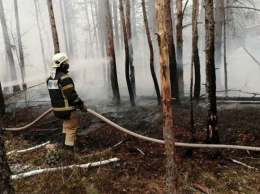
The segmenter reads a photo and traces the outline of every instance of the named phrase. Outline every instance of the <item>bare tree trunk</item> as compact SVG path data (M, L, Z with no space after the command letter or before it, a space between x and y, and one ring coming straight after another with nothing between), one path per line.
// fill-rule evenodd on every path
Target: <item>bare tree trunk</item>
M91 4L91 6L92 20L94 33L93 36L96 43L96 56L99 56L99 50L98 45L99 47L98 34L97 30L98 28L98 24L97 20L95 16L96 8L96 1L92 1Z
M47 0L49 15L50 21L52 32L53 41L54 47L54 53L59 53L60 51L58 36L56 26L54 14L53 9L52 0Z
M100 57L104 59L108 56L105 55L108 53L108 40L106 26L104 25L98 25L98 31L99 45L101 52L101 53ZM98 5L97 14L96 12L97 18L97 23L100 24L105 24L107 15L106 14L106 6L105 2L100 1L96 3L98 4ZM111 91L110 85L108 80L105 78L107 78L109 73L108 72L106 66L107 66L107 62L103 61L105 62L102 62L103 77L104 85L106 86L107 90L107 91Z
M15 193L13 188L10 183L10 178L11 172L8 163L7 164L6 152L3 140L2 139L2 129L0 126L0 170L1 174L0 179L0 192L3 194L13 194ZM0 125L2 125L2 121L0 118Z
M48 71L47 67L48 67L46 60L44 48L42 37L40 26L39 18L38 11L39 13L38 7L39 9L39 4L37 7L37 0L34 0L36 13L36 17L37 25L39 36L41 47L42 56L44 65L45 76L49 75L48 74L48 72L46 71Z
M168 49L170 73L171 87L171 94L174 99L173 103L179 105L180 103L179 92L178 79L177 66L175 49L173 33L172 19L171 16L171 0L165 0L165 6L166 4L165 10L166 24L167 34L169 34L169 36L167 36Z
M122 2L122 0L119 0L119 5L121 21L122 25L124 38L125 52L125 75L128 89L130 98L131 106L135 106L135 100L133 90L131 84L131 82L129 76L129 46L127 40L127 32L125 19L123 7Z
M61 14L62 23L62 27L64 36L65 45L66 53L69 53L68 43L67 39L67 35L65 23L64 18L64 12L62 0L59 1L59 2Z
M107 48L108 54L108 60L109 60L111 84L113 93L113 99L116 99L118 106L120 103L120 96L118 82L117 73L116 60L114 46L113 34L112 21L111 14L110 10L109 1L106 1L106 29L108 37L108 50Z
M133 50L132 37L131 20L131 15L130 11L131 11L130 5L130 1L128 0L126 0L126 20L127 36L129 48L129 57L130 75L130 80L133 92L134 98L136 98L136 89L135 76L135 72L133 62Z
M19 16L17 0L14 0L14 5L15 13L16 23L17 37L18 41L19 55L19 62L21 70L22 78L22 84L24 91L27 87L25 81L24 83L25 75L25 70L24 55L22 45L22 39L20 29L20 25Z
M67 0L65 1L69 1L71 16L72 23L71 21L72 36L73 48L74 49L73 52L73 57L76 58L78 57L78 45L77 47L78 43L76 29L76 24L75 11L74 9L72 0Z
M5 49L7 54L10 67L11 71L11 77L12 81L19 81L17 80L17 76L16 69L14 59L12 51L12 47L8 33L6 21L4 11L2 0L0 0L0 18L2 26L2 28L4 39ZM13 92L19 92L20 90L20 86L18 84L14 84L13 87Z
M159 86L156 75L154 67L154 51L151 38L148 22L146 10L145 0L142 0L142 6L144 19L144 23L146 31L147 38L150 52L150 68L152 77L154 84L155 89L157 97L158 105L161 105L161 98Z
M222 37L223 27L223 17L224 11L221 0L215 0L215 38L215 58L216 76L216 80L218 84L219 85L221 86L223 82L222 83L221 76L221 72L220 72L222 57L222 41L223 35Z
M1 84L1 80L0 83L0 120L2 116L3 117L5 114L5 101L3 95ZM1 124L0 126L1 128Z
M73 59L74 57L74 45L72 41L73 40L71 28L71 8L68 0L63 1L64 3L65 20L67 25L67 30L69 50L68 56Z
M205 49L206 57L205 62L206 60L206 105L208 110L208 114L207 121L208 119L207 133L207 140L210 142L215 143L219 143L218 131L217 130L218 119L217 114L216 93L216 79L215 70L214 49L214 45L215 39L214 35L215 31L213 0L205 0L205 23L206 41L206 45Z
M201 82L200 65L200 61L198 49L198 28L197 24L199 5L198 0L193 0L192 26L193 31L192 42L192 47L193 51L192 52L193 56L192 58L194 65L195 76L194 95L194 100L199 104L201 86Z
M89 49L92 50L91 47L91 42L94 42L90 40L92 40L90 24L88 9L88 7L87 0L84 0L84 2L86 13L86 19L87 23L86 21L86 26L88 34L88 40L86 46L87 47L86 50L86 55L85 53L86 58L91 57L91 52L89 53L87 52Z
M196 67L200 69L199 59L198 52L198 30L197 26L198 10L198 0L193 0L192 20L192 48L191 67L191 71L190 96L190 105L191 109L190 114L191 139L194 140L195 136L194 119L194 117L193 112L194 114L193 105L193 99L192 95L193 87L193 65L198 66ZM198 102L199 97L199 95L197 100ZM196 82L198 80L195 80L195 84ZM196 74L195 72L195 76L197 76ZM197 70L199 69L194 68ZM200 77L199 76L199 79L200 81ZM200 76L200 74L198 75Z
M227 39L226 34L226 24L227 20L226 16L227 11L225 9L225 0L222 0L223 17L223 32L224 36L223 38L224 40L223 45L223 49L224 55L223 53L224 69L224 77L225 91L225 95L228 96L228 86L227 69L227 64L226 53L227 55L226 42ZM227 2L228 4L228 1Z
M178 75L179 93L182 98L184 95L184 89L183 72L183 44L182 29L183 25L182 23L183 19L182 4L182 0L176 0L177 14L176 30L177 36L177 59L178 71Z
M136 11L135 13L136 9L136 0L131 0L131 20L132 26L131 24L132 28L132 34L133 44L135 47L135 42L137 41L135 41L137 37L136 21Z
M167 172L166 191L169 194L177 194L179 189L178 188L178 176L176 156L175 142L174 138L173 125L173 115L171 103L170 75L169 70L169 61L168 63L169 58L168 54L167 45L166 35L167 33L166 29L165 10L165 6L171 6L164 3L167 1L155 0L155 5L157 22L158 35L158 39L160 58L161 85L162 104L163 116L163 134L165 143L166 163Z
M118 49L120 48L120 43L119 41L120 37L118 32L119 32L118 16L117 0L113 0L113 14L114 22L114 26L115 38L114 36L115 42L115 48Z

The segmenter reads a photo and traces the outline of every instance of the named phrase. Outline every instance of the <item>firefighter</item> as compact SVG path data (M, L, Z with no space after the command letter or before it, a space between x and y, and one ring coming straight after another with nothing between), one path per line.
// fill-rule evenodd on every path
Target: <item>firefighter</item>
M69 61L67 55L63 53L58 53L53 56L52 61L52 69L51 76L47 80L47 85L51 101L52 108L54 115L58 118L63 119L63 128L62 132L63 142L63 147L65 150L69 150L73 151L76 139L76 135L78 124L78 120L76 110L77 107L83 112L87 112L87 107L84 103L79 97L75 89L75 86L72 79L68 73L69 65Z

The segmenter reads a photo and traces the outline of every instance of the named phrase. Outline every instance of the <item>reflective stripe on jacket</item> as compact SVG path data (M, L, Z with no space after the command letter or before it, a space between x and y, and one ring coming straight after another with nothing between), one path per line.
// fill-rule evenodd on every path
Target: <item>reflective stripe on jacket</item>
M76 90L75 92L75 87L72 78L67 74L63 72L58 71L54 79L50 77L47 80L47 85L51 101L53 111L56 117L66 119L70 117L70 115L71 111L75 110L77 106L83 104L82 100L78 97Z

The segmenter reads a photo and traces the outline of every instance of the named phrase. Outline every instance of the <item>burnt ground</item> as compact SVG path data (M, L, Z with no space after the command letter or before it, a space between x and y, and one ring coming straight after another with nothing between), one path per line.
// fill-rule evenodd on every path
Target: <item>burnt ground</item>
M65 159L62 151L62 162L57 166L63 166L75 163L80 164L98 161L118 157L121 161L87 169L81 169L77 168L45 173L11 181L17 193L82 193L95 194L99 193L110 194L129 193L136 194L154 194L165 193L166 175L164 147L163 145L138 139L125 134L90 114L79 113L80 126L77 136L77 147L74 161ZM180 193L188 194L205 193L236 193L255 194L260 193L260 174L258 170L234 163L229 159L233 159L255 168L260 168L260 152L226 149L216 150L203 148L191 150L187 148L176 147L178 166ZM120 106L116 106L111 102L87 103L90 108L119 125L134 132L157 139L162 139L162 109L156 105L156 99L146 98L140 98L136 107L131 107L127 98L123 100ZM224 104L218 107L220 137L221 144L252 146L260 147L260 107L256 105ZM4 138L7 151L18 149L23 149L49 141L59 146L61 138L61 131L62 121L57 119L51 113L36 124L25 130L17 132L4 132ZM24 108L9 112L3 120L5 127L19 127L31 122L49 108L49 105L38 105L34 107ZM183 103L181 106L173 107L174 119L174 129L176 142L190 142L189 121L190 109L188 104ZM30 165L32 169L49 167L45 162L46 149L40 148L36 150L20 154L8 155L8 161L10 166L17 164ZM202 106L196 106L194 112L197 143L204 143L206 135L206 109ZM113 148L118 142L122 143Z

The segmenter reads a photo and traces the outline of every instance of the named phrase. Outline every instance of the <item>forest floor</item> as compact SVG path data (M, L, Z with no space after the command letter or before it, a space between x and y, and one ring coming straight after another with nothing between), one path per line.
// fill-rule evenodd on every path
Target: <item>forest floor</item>
M16 193L34 194L79 193L96 194L100 193L105 194L159 194L165 193L166 175L164 145L146 141L127 135L90 114L78 112L80 125L77 135L77 147L74 162L63 157L57 167L74 164L82 164L104 160L116 157L121 161L87 169L75 168L43 173L11 181ZM227 149L215 150L203 148L190 150L182 147L176 147L180 193L187 194L212 193L223 194L235 193L254 194L260 193L260 152ZM117 106L111 102L102 102L96 103L88 102L89 108L95 111L119 125L136 133L159 139L163 139L162 126L162 108L158 107L155 99L142 97L138 99L136 107L131 107L127 98L121 101L121 105ZM223 104L218 106L219 128L221 144L251 146L260 147L260 105ZM61 140L61 133L62 121L57 119L51 113L36 124L26 130L14 132L5 131L4 137L7 152L17 149L24 149L38 145L47 141L59 145ZM26 125L50 108L49 104L19 109L7 113L3 121L5 127L17 127ZM47 151L44 147L24 153L8 155L8 162L10 167L21 165L28 165L33 169L46 168L50 167L44 162ZM173 107L175 138L177 142L190 142L189 124L190 106L184 103L180 106ZM196 106L194 112L197 143L204 143L206 136L206 109L202 106ZM235 163L231 159L242 162L250 167Z

